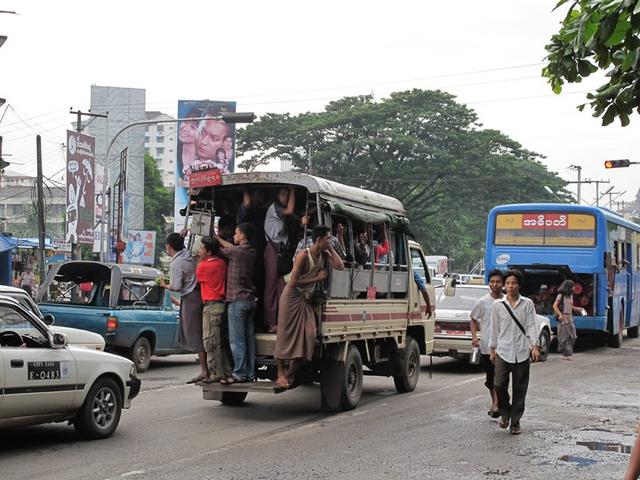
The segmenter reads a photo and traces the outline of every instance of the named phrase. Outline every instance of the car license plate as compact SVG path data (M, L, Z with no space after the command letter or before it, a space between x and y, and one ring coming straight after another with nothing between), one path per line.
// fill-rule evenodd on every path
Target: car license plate
M28 362L28 380L53 380L61 378L60 361L46 361L44 362Z

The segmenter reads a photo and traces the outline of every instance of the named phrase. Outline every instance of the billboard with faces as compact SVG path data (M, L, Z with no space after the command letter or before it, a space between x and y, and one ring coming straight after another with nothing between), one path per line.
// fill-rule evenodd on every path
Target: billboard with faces
M183 230L186 218L180 215L179 210L184 208L187 204L188 199L189 175L193 172L217 167L223 173L230 173L234 171L235 165L235 125L227 124L220 120L203 120L202 118L218 116L224 112L236 112L236 102L201 100L179 100L178 105L178 118L192 118L196 120L178 122L178 128L174 219L174 230L178 232Z

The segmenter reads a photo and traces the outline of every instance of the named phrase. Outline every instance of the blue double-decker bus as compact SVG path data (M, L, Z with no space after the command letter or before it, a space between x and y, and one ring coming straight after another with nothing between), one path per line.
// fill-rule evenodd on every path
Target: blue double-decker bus
M520 269L526 275L522 293L534 301L538 313L549 316L553 329L558 327L552 308L559 286L566 278L576 281L574 304L585 308L587 316L574 316L577 330L583 333L606 334L610 346L618 348L621 344L625 328L629 337L638 337L640 317L640 225L633 223L614 213L603 208L564 204L514 204L495 207L488 216L485 263L486 273L494 269Z

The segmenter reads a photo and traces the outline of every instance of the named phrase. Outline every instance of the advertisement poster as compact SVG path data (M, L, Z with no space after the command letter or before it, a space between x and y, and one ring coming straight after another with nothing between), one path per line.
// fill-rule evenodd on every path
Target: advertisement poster
M125 251L123 253L123 263L132 264L153 265L155 261L155 254L156 232L154 231L136 230L129 230L127 236Z
M66 194L67 198L66 215L66 233L65 242L75 244L93 244L94 240L95 172L95 138L75 131L67 131L67 151Z
M193 172L217 168L224 174L233 172L235 165L235 124L225 124L222 120L195 120L180 122L178 126L176 178L175 187L175 207L174 211L175 231L180 232L184 227L185 218L179 214L179 210L183 209L187 203L189 183L189 175ZM218 116L224 112L236 112L236 102L179 100L178 105L178 118L200 118Z

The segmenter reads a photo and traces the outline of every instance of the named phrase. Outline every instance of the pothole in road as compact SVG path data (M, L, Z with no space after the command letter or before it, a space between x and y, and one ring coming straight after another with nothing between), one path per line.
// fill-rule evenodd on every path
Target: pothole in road
M559 458L559 460L575 464L579 467L584 467L594 465L598 460L572 455L564 455Z
M583 441L579 441L575 444L586 447L593 451L602 451L618 453L630 454L631 452L632 446L619 443L615 442L599 442L595 441L587 442Z

